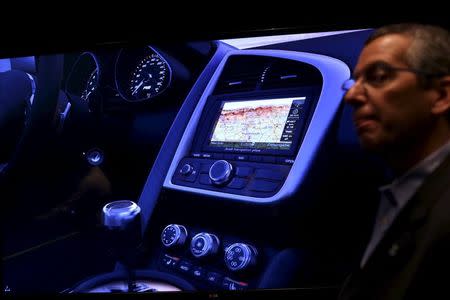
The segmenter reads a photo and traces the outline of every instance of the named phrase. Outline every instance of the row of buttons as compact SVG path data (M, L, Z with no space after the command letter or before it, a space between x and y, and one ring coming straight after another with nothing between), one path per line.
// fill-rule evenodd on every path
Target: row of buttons
M252 191L263 192L272 192L276 190L284 179L285 175L279 172L271 170L265 169L256 169L249 167L238 166L236 169L235 176L227 186L228 188L235 189L242 189L246 187L248 183L247 177L253 176L254 177L250 184L247 188ZM208 185L212 184L208 175L207 174L209 170L209 165L202 164L200 171L200 176L199 180L200 184Z
M290 170L290 166L284 165L267 165L259 163L239 162L232 162L233 170L228 182L220 186L212 182L210 171L214 164L223 160L216 161L216 160L200 158L184 158L180 163L176 172L176 179L181 181L195 183L199 188L216 189L228 192L243 193L250 196L252 192L259 193L272 193L277 191L281 186Z
M241 166L236 166L235 176L240 177L248 177L254 174L254 178L261 179L265 179L277 181L281 181L284 179L285 175L277 171L272 170L268 169L263 169L259 168L255 170L255 169L251 167ZM204 174L208 174L209 173L210 165L208 164L202 164L200 169L200 173Z
M192 153L192 157L197 158L218 159L222 159L234 161L241 161L260 162L267 163L286 164L291 165L294 163L294 159L289 157L267 156L254 155L238 154L216 153Z
M218 273L209 271L204 268L195 265L189 262L178 257L167 255L169 254L164 254L162 258L162 264L167 267L174 270L178 271L191 277L196 278L200 280L208 283L214 286L227 290L243 290L248 287L248 283L234 280L228 277L225 277Z

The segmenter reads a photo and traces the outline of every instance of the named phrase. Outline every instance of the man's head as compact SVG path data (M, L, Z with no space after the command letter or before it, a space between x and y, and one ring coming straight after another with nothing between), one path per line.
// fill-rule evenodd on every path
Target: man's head
M343 100L354 108L354 122L363 148L385 154L394 152L417 151L418 146L424 148L423 152L429 152L440 146L445 141L450 139L450 35L448 31L434 26L415 24L398 24L382 27L375 31L365 44L353 73L355 84L349 88Z

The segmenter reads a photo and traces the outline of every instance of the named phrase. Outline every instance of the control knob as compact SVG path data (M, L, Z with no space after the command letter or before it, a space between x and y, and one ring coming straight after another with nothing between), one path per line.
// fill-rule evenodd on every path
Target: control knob
M163 230L161 234L161 240L163 245L168 248L173 247L180 246L184 245L185 242L187 237L187 230L183 225L173 224L168 224Z
M215 162L214 162L210 168L209 171L209 177L211 180L213 184L220 185L227 183L231 178L232 177L233 167L228 161L224 160L219 160Z
M233 271L241 271L255 265L256 264L257 250L253 246L243 243L234 243L227 247L225 250L224 258L226 266Z
M220 240L216 235L204 232L202 232L197 234L192 238L191 243L191 252L196 258L211 256L217 253L219 248Z
M193 166L187 163L186 164L185 163L181 169L180 168L180 173L185 176L190 175L194 169Z

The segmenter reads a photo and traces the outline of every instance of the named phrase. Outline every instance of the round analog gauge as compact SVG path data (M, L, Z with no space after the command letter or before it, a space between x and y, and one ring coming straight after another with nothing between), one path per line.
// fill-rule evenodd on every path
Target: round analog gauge
M141 60L131 74L129 90L130 100L134 101L145 100L153 97L159 94L166 89L170 82L171 72L168 64L162 57L154 53L147 56Z
M82 93L81 97L84 101L88 101L90 94L96 90L98 83L98 69L95 69L90 75L85 87Z

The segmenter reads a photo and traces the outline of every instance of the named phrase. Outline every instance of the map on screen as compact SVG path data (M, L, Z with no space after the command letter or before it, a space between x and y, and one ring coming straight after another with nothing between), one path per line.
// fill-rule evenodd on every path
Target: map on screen
M283 98L247 101L234 101L224 102L222 108L220 115L217 121L210 141L210 145L225 146L251 146L259 148L288 148L292 142L293 133L295 124L299 117L301 108L306 98L304 97L291 98Z

